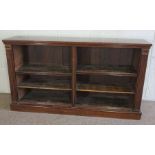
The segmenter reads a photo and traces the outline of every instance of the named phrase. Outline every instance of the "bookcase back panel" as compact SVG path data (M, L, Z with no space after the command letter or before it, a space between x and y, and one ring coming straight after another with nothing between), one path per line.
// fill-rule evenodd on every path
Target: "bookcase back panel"
M55 66L70 66L71 64L71 48L69 47L65 47L47 46L32 46L28 45L30 46L14 46L14 54L16 59L18 59L14 62L16 62L16 66L19 66L19 64L29 64L33 65L35 64Z
M94 47L94 48L85 47L82 47L78 48L78 64L79 66L86 65L98 66L111 67L129 67L135 69L133 70L137 70L141 49L136 49L130 48L124 49L126 48L98 48Z

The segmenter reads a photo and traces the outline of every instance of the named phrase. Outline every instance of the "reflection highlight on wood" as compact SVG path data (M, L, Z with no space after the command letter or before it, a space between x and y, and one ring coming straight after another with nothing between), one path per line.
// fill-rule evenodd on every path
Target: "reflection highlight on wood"
M107 93L122 94L135 94L135 93L132 89L124 87L116 86L106 86L99 84L78 84L77 89L77 91L84 92L90 92L103 93Z

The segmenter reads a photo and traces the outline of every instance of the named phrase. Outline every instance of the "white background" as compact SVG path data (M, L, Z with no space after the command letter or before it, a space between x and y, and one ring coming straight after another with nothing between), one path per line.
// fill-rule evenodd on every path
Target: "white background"
M142 38L150 41L154 44L155 16L155 7L154 0L105 0L43 0L28 0L24 1L18 0L0 0L0 29L3 30L93 30L95 31L89 31L80 33L76 31L61 32L56 31L54 32L50 31L46 32L46 35L55 35L60 32L61 35L90 36L121 37ZM36 126L6 126L4 127L0 127L0 153L8 155L35 154L40 155L44 154L48 155L71 155L76 154L80 155L85 154L94 155L118 155L145 154L154 155L155 153L154 145L155 135L155 126ZM154 99L154 88L155 66L155 53L153 52L149 59L148 76L149 80L146 79L145 85L144 98L150 95L150 99ZM0 76L3 76L3 83L0 83L0 87L7 86L1 90L8 92L9 90L6 68L6 62L4 50L1 43L1 52L0 59L2 59ZM0 38L7 37L11 35L21 34L21 32L13 31L4 33L1 31ZM36 36L39 32L44 36L45 32L40 32L32 31ZM31 32L23 31L22 34L27 35L33 33ZM101 33L95 30L115 30L113 31L104 31ZM141 32L137 30L152 30L150 32L146 31ZM116 31L118 30L135 30L137 31Z
M96 37L115 38L131 38L144 39L148 41L153 44L153 47L151 48L149 57L145 83L144 88L143 94L143 98L144 100L148 100L155 101L155 54L155 50L154 46L155 42L155 31L151 30L140 30L131 30L121 30L108 30L110 31L102 30L58 30L36 31L28 31L24 30L20 31L14 30L9 31L8 30L4 31L0 31L0 40L4 39L5 38L17 35L35 35L52 36L61 37L65 36L70 37L68 36L75 37L88 37L92 38ZM0 87L0 93L9 93L10 91L9 86L9 82L7 69L7 65L4 46L1 41L0 44Z

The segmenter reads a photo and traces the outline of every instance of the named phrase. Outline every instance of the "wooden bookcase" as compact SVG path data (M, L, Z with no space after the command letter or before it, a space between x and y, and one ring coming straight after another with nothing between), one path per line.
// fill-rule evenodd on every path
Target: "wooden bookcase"
M140 119L141 115L141 109L140 111L142 97L143 87L147 62L148 53L151 46L148 42L141 40L111 39L63 38L33 37L15 37L3 40L6 50L12 98L11 109L18 111L45 112L50 113L69 114L78 115L97 116L132 119Z

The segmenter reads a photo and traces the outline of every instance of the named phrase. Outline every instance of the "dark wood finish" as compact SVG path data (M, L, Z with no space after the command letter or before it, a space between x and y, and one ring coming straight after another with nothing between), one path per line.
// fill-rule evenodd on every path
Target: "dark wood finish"
M77 63L77 48L76 47L72 47L72 105L75 106L76 100L76 77Z
M129 66L112 67L108 66L110 67L105 66L107 67L103 66L102 68L102 66L88 65L86 66L79 66L78 71L77 69L77 74L82 75L89 75L87 74L94 75L104 75L119 76L125 76L129 77L129 76L133 77L137 77L137 75L136 71Z
M17 101L17 95L18 97L16 86L16 82L15 67L14 56L12 50L12 46L8 44L5 44L6 52L8 66L8 70L10 83L11 95L13 103L15 101Z
M147 65L147 61L149 52L149 49L142 49L142 51L140 57L139 65L138 68L139 66L138 70L138 74L136 86L136 93L134 102L135 108L134 110L137 111L140 109L141 105L143 91L143 87L145 78L145 74Z
M130 95L123 95L123 97L120 93L120 95L116 94L106 94L90 92L91 93L86 93L78 92L77 99L77 106L83 107L87 107L100 110L113 111L123 111L127 110L128 111L132 111L131 107L131 103L132 99Z
M48 90L32 90L27 93L26 94L26 95L21 98L20 103L24 103L26 102L27 104L44 105L54 105L59 106L61 105L71 107L70 101L71 103L70 96L71 93L70 92L66 92L60 91L62 92L56 91L52 92Z
M121 48L148 48L152 45L150 43L144 40L136 39L130 39L106 38L76 38L58 37L53 37L37 36L29 37L31 36L24 37L26 36L16 36L18 37L14 37L3 40L3 42L6 44L19 45L39 45L62 46L67 46L86 47L102 47Z
M140 111L143 88L148 55L151 44L143 40L113 39L107 39L69 38L32 37L31 37L14 37L3 41L6 47L6 51L8 63L12 100L11 109L19 111L45 112L50 113L69 114L93 116L122 118L135 119L140 119L141 115L141 111Z
M49 81L43 81L45 82L39 81L40 82L36 81L34 81L28 80L30 81L25 81L16 86L19 88L35 89L48 90L62 90L66 91L65 90L67 91L72 90L69 84L69 83L61 81L51 81L53 80Z
M17 70L16 71L17 74L21 74L36 75L42 75L57 76L71 76L70 69L68 66L52 66L42 65L36 64L38 65L27 65L23 66Z

